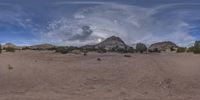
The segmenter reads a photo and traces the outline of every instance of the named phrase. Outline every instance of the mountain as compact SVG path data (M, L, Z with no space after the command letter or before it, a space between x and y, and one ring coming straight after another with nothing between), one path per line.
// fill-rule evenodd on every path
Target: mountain
M3 45L3 48L20 48L15 45L16 44L11 43L5 43L7 44Z
M149 51L173 51L177 49L178 47L176 44L170 41L163 41L165 42L160 42L152 44L149 48Z
M113 48L117 48L124 49L128 47L130 47L126 45L124 41L120 38L115 36L112 36L108 38L100 43L96 45L95 46L96 49L101 48L103 48L107 50L112 50Z
M55 47L57 47L51 44L40 44L38 45L34 45L29 47L30 49L34 49L45 50L51 49Z

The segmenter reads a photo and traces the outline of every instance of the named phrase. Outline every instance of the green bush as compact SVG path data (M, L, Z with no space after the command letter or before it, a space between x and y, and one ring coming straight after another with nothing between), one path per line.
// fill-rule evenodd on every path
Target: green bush
M153 48L155 49L150 49L147 51L153 53L153 52L157 53L161 53L161 49L160 51L158 48Z
M187 49L187 52L193 52L194 48L194 46L190 47Z
M70 52L66 47L57 47L56 50L57 53L66 54Z
M108 51L104 48L98 48L97 51L99 53L106 53Z
M131 47L126 47L128 48L123 48L125 49L121 48L117 49L116 52L121 53L134 53L135 51L135 49Z
M177 53L182 53L186 52L186 49L188 48L184 47L180 47L177 49Z
M32 50L28 47L23 47L22 50Z
M0 55L2 52L2 47L0 43Z
M6 52L15 52L15 48L11 47L7 47L6 49L5 47Z
M193 53L196 54L200 54L200 41L196 41L193 48Z
M127 53L135 53L136 50L132 47L130 47L126 49L127 51Z
M81 49L80 48L71 46L69 47L65 46L67 47L63 46L64 47L58 47L52 48L58 53L66 54L74 50L80 50L81 52Z
M136 52L142 53L147 51L147 48L145 44L141 43L137 43L136 48Z

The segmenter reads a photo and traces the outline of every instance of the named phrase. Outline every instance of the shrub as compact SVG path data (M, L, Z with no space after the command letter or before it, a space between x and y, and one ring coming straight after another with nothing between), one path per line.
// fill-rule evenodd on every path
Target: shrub
M23 47L22 50L30 50L30 48L28 47Z
M194 48L194 46L190 47L187 49L187 52L193 52Z
M135 53L136 50L132 47L130 47L126 49L127 51L127 53Z
M128 51L127 50L122 48L119 48L115 50L115 52L122 53L127 53Z
M196 41L193 48L193 53L196 54L200 54L200 41Z
M136 48L136 52L138 52L142 53L147 51L147 48L145 44L141 43L137 43Z
M70 52L66 47L57 47L56 50L57 53L66 54Z
M161 53L161 49L160 51L158 48L154 48L152 49L148 49L149 52L152 52Z
M98 48L97 52L100 53L106 53L108 51L104 48Z
M6 49L5 47L6 52L15 52L15 48L11 47L7 47Z
M188 48L184 47L180 47L177 49L177 53L182 53L186 52L186 49Z
M2 52L2 47L0 43L0 55Z
M101 58L97 58L97 61L101 61Z

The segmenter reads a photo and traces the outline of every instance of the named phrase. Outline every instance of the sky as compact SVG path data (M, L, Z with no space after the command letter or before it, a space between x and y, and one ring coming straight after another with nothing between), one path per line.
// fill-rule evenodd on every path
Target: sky
M147 44L151 44L156 42L167 41L172 41L181 46L188 46L192 44L197 40L200 40L200 0L0 0L0 43L5 43L9 42L14 43L18 45L30 45L44 43L49 43L57 45L67 45L80 46L88 44L94 44L98 43L111 36L117 36L123 39L127 44L132 45L136 43L141 42Z

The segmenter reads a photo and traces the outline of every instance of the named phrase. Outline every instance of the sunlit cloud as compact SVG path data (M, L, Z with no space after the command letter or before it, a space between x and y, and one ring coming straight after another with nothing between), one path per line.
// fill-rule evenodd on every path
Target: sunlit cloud
M194 14L198 17L200 15L195 12L190 10L194 8L183 8L186 6L192 7L192 4L187 5L185 4L167 5L156 7L149 8L141 7L130 5L115 4L115 3L108 5L109 4L99 3L99 5L88 7L81 9L74 14L74 18L69 19L67 18L63 18L59 20L52 22L48 29L50 29L44 36L56 39L60 39L64 42L70 43L76 41L76 44L82 45L86 44L90 42L93 43L97 43L100 39L104 39L108 37L113 35L121 37L126 43L130 45L138 42L142 42L150 44L151 43L163 41L173 41L181 45L185 45L188 43L194 42L195 38L189 33L191 25L190 26L189 20L185 19L182 15L192 16L187 14L189 12ZM87 41L81 41L81 38L71 39L69 38L71 37L82 34L81 28L86 25L89 26L93 32L93 33L88 36ZM69 2L77 4L82 2ZM176 8L178 9L171 9L172 6ZM56 26L58 28L52 28ZM91 3L89 2L84 2L85 3Z
M0 3L0 28L2 28L1 33L4 33L3 29L6 30L6 34L13 34L19 37L22 33L21 38L22 44L41 43L50 43L60 45L74 45L79 46L89 44L96 44L113 35L121 37L129 46L136 43L141 42L148 44L163 41L172 41L182 46L186 46L190 44L194 43L194 41L199 39L195 34L190 32L196 32L197 35L199 31L193 31L199 28L200 16L199 10L200 8L200 3L176 3L160 4L152 6L142 6L135 4L128 4L116 2L88 1L65 1L59 0L54 2L48 3L44 6L49 6L49 9L43 9L41 5L36 8L34 5L27 9L27 5L14 4L10 3ZM31 35L35 36L30 40L25 43L26 37Z

